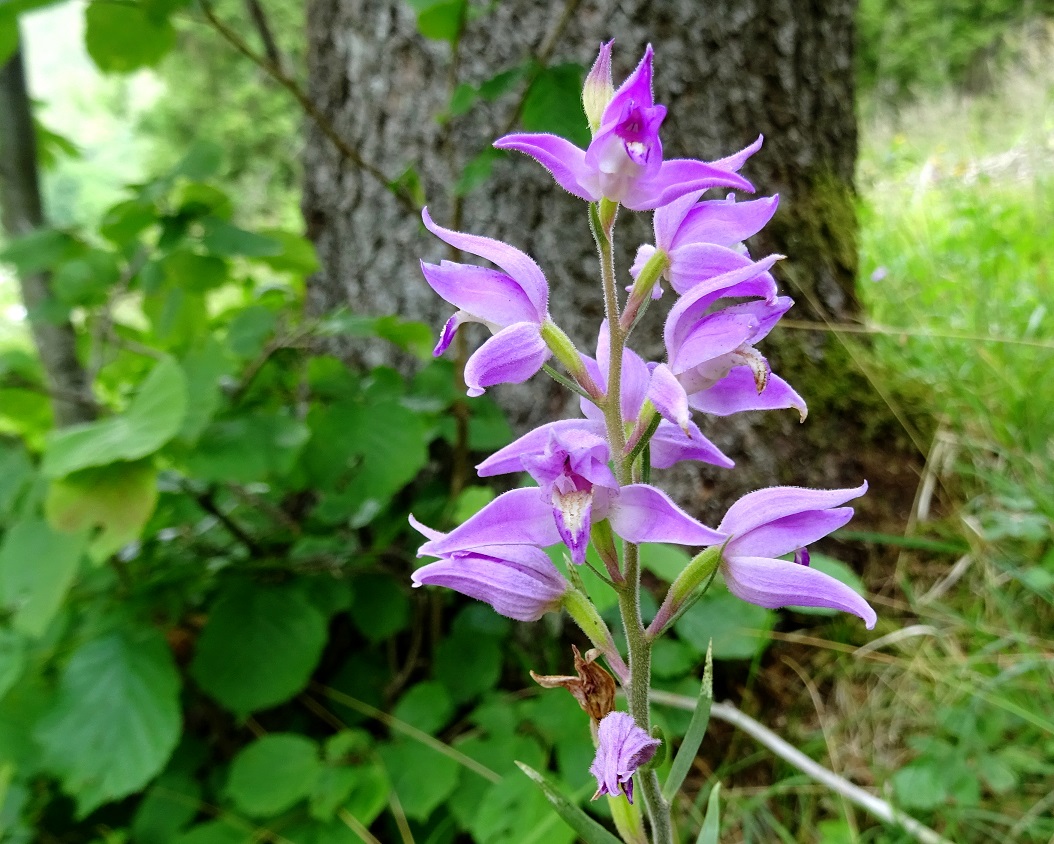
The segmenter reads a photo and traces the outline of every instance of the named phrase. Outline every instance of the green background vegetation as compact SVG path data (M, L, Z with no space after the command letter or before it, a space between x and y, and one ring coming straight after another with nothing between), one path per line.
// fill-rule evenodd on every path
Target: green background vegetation
M592 749L584 717L569 695L532 688L525 671L567 671L558 619L527 629L446 592L407 589L415 542L405 516L447 526L468 517L494 494L483 486L452 490L445 470L457 448L460 404L450 363L430 360L431 327L347 312L304 317L304 281L316 264L297 217L299 113L294 102L179 4L146 3L133 38L105 3L54 6L25 18L52 228L5 247L0 272L51 271L56 293L48 315L72 316L107 416L84 427L57 432L10 278L3 283L0 375L0 841L213 843L253 841L354 842L367 827L380 841L570 842L573 837L512 762L555 771L579 800L589 798ZM877 791L957 842L1047 842L1054 834L1054 641L1054 314L1054 66L1049 4L862 1L859 14L863 147L860 163L861 293L868 307L867 335L833 326L867 377L885 380L885 396L923 396L924 406L893 409L934 418L937 436L919 443L923 465L912 522L843 535L838 546L858 560L882 618L873 638L842 617L761 611L715 589L654 651L658 687L694 697L707 642L714 637L718 689L834 770ZM910 842L853 809L727 727L712 726L679 810L697 828L713 782L722 782L724 841ZM354 372L318 349L347 336L394 344L415 365L412 377L386 368ZM469 403L468 448L481 453L506 443L511 433L493 403ZM267 4L291 75L303 75L298 3ZM656 595L685 563L679 551L653 547L644 562ZM670 738L684 733L689 714L659 706L657 717ZM422 28L442 36L443 4L419 3ZM241 4L220 1L215 11L246 31ZM602 611L614 610L611 595L588 583ZM818 564L854 578L841 562L819 557ZM200 109L215 117L200 135Z

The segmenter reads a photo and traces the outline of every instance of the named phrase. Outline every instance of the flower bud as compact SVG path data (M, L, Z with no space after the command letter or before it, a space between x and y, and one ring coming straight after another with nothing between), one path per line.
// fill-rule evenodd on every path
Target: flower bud
M614 88L611 75L611 53L613 40L601 45L598 56L592 68L585 81L582 94L583 107L592 133L595 135L600 125L604 111L614 96Z

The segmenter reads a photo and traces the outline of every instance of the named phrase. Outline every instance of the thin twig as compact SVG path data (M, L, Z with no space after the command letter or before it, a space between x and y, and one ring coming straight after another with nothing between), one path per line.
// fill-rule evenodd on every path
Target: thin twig
M358 836L366 844L381 844L380 840L373 836L365 826L346 809L341 808L337 814L341 821Z
M274 67L285 73L285 64L280 50L275 39L263 8L258 0L245 0L246 9L258 33L268 59Z
M753 738L781 759L885 823L898 826L923 844L954 844L935 831L876 796L843 778L814 761L763 725L728 702L713 703L711 716L736 727ZM652 690L651 697L657 703L693 712L696 705L694 698L667 692Z
M216 16L207 0L202 0L201 5L204 16L217 32L235 49L259 67L293 96L304 111L344 157L356 167L373 178L390 191L397 200L409 211L419 213L422 208L406 189L395 185L394 181L376 166L365 160L360 152L341 136L297 82L264 56L257 54L238 33Z

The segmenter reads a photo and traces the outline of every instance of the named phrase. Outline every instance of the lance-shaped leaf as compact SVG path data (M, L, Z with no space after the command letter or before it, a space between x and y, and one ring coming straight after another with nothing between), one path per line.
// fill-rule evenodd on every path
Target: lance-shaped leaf
M705 820L695 844L718 844L718 839L720 828L720 817L719 804L720 782L715 784L709 796Z
M524 763L517 761L517 766L531 779L537 784L557 813L577 834L587 844L621 844L618 839L585 813L582 809L568 798L542 774Z
M663 788L663 797L671 802L683 783L697 754L708 725L713 698L712 681L713 674L712 641L707 649L704 674L700 692L687 732L674 759L671 769Z

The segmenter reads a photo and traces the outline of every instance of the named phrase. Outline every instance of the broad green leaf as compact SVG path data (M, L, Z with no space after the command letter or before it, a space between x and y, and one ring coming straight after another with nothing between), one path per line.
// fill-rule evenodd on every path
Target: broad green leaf
M948 781L948 765L943 762L923 757L895 772L891 778L897 805L901 808L926 810L935 808L945 803L949 796Z
M64 261L74 258L84 250L84 245L69 234L55 229L43 228L9 241L0 252L0 261L12 263L20 274L28 274L51 268Z
M204 227L202 243L211 254L226 257L240 256L245 257L260 257L281 255L283 251L283 244L271 238L242 229L222 219L210 216L201 221Z
M130 542L137 540L155 508L158 499L157 470L150 460L132 463L120 462L101 467L85 469L50 483L45 509L49 522L60 530L70 533L99 529L92 538L87 550L93 562L101 563Z
M640 557L642 568L651 571L668 583L672 583L693 558L680 547L663 544L646 543L640 546Z
M343 808L368 827L386 807L391 786L383 768L373 761L346 766L328 766L324 768L311 794L309 811L312 817L321 821L326 821L334 817L339 808Z
M205 294L162 284L158 289L145 295L143 301L143 312L151 322L155 343L165 349L185 349L200 341L208 325L208 311ZM162 271L158 270L159 278Z
M225 354L223 347L210 335L205 343L190 350L181 360L188 387L188 393L195 399L189 403L179 435L181 440L191 444L197 441L217 410L221 400L220 379L231 372L232 365Z
M425 732L433 735L446 725L454 712L453 703L445 687L436 682L425 681L410 688L400 699L391 713L395 718L408 723Z
M158 212L154 206L139 199L129 199L113 205L106 211L99 229L101 235L116 245L125 246L136 241L138 235L151 225L157 222Z
M529 131L556 134L584 147L590 142L590 133L581 102L584 69L578 64L563 64L541 70L534 79L525 97L521 117L523 127Z
M720 822L720 810L719 806L720 784L716 782L708 798L706 814L703 825L695 844L719 844Z
M226 792L237 808L252 817L261 818L280 814L308 796L313 790L322 770L318 746L311 740L296 734L270 734L259 739L240 751L231 764Z
M313 243L304 236L278 229L262 229L259 233L271 240L276 241L281 245L283 251L274 255L262 256L261 261L276 270L290 272L305 276L315 272L319 267L318 257Z
M194 826L186 832L173 839L173 844L248 844L254 840L253 828L236 825L232 820L222 819L208 822Z
M708 648L706 658L706 667L695 709L689 726L675 757L662 790L664 798L668 801L672 801L681 787L694 762L708 725L713 699L713 675L712 648Z
M409 624L410 606L405 584L399 583L386 574L369 573L357 577L354 582L354 596L350 613L352 621L361 633L370 641L376 643L386 641Z
M99 69L106 73L128 73L141 68L155 65L175 45L175 30L167 19L150 16L142 6L126 3L114 3L107 0L92 0L85 10L85 45L89 54Z
M680 677L692 671L699 662L699 655L694 648L679 640L669 637L663 637L655 640L652 651L652 669L655 676L662 679L671 679Z
M201 796L201 785L192 777L185 773L175 772L166 772L147 790L134 815L131 828L136 844L167 844L196 817L202 807Z
M455 42L459 38L463 19L465 14L465 0L409 0L409 4L417 14L417 29L425 38Z
M198 641L195 655L190 667L190 674L206 692L240 717L286 701L305 687L321 655L327 632L326 619L298 588L286 586L270 586L237 580L223 589L210 611L208 621Z
M57 267L52 277L52 289L57 300L68 307L92 307L105 304L109 290L120 278L120 270L116 256L111 252L99 249L93 249L87 251L78 257L63 263Z
M456 703L463 703L495 687L500 677L503 660L499 641L492 637L470 633L460 635L456 633L442 640L437 648L433 664L433 673L436 679L445 686Z
M4 536L0 551L0 596L5 611L11 614L12 629L34 638L43 635L62 604L75 576L85 542L84 535L72 535L54 531L47 522L35 519L16 523Z
M487 148L475 156L466 163L454 186L454 195L459 196L465 196L486 183L490 177L495 163L502 155L501 151L491 148Z
M211 255L202 255L194 252L187 248L179 248L169 253L161 262L161 267L167 282L175 288L194 293L204 293L214 289L228 280L228 265L222 258Z
M227 343L231 351L236 355L243 358L251 358L259 355L266 341L274 334L278 321L275 311L261 305L255 305L239 310L228 325L227 336Z
M774 622L775 616L773 612L738 599L716 582L705 596L693 605L676 623L674 627L679 637L692 646L701 654L705 653L712 639L714 659L750 659L764 648L769 640L768 633Z
M26 644L22 636L15 631L5 628L0 628L0 699L2 699L21 677L25 666Z
M34 479L35 471L24 446L20 442L0 447L0 517L7 521L6 517L12 516L20 505L24 493Z
M292 469L309 435L307 427L286 411L248 413L232 419L213 422L204 429L194 450L186 458L187 470L199 480L245 484L263 481L270 477L284 475Z
M180 176L193 181L199 181L211 178L217 174L221 168L224 154L223 148L218 144L208 140L202 139L194 142L188 149L184 156L173 169L173 175Z
M456 760L422 744L407 740L400 740L379 747L378 752L405 813L409 818L420 821L426 821L433 811L452 794L457 785L460 766Z
M552 810L542 790L526 788L519 775L511 774L501 781L489 787L473 813L469 829L476 841L484 841L490 844L572 844L576 839L575 832Z
M186 412L187 392L185 376L176 361L166 357L157 363L140 387L124 413L98 421L57 430L49 438L42 465L42 473L49 478L58 478L89 467L106 465L118 461L132 461L154 453L178 433Z
M589 816L577 805L570 800L542 774L524 763L516 762L524 774L536 783L557 813L578 835L587 844L620 844L619 840Z
M0 65L6 64L9 59L14 53L18 47L19 43L19 32L17 18L12 15L0 15Z
M73 654L62 672L56 704L38 724L34 734L43 749L43 764L60 777L64 790L76 799L78 818L82 818L103 803L138 791L162 769L176 745L181 729L179 693L180 679L168 647L161 634L147 628L133 632L114 632L80 646Z
M810 567L820 571L847 585L859 594L863 594L865 590L862 580L843 562L821 554L811 554ZM838 615L840 611L832 608L822 607L802 607L792 606L787 608L802 614L822 616L833 616Z

